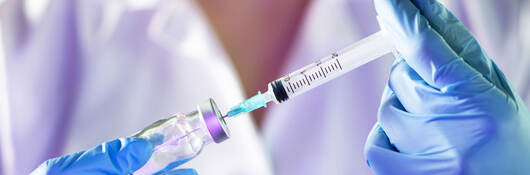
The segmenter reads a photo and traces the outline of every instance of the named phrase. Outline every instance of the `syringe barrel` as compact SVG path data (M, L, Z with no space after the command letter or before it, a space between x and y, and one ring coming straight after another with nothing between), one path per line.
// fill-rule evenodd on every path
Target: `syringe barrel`
M306 66L276 80L270 83L268 87L273 89L277 102L282 102L288 99L292 98L329 81L354 69L378 58L386 54L391 52L394 48L393 42L388 37L384 31L379 31L349 46L344 49L316 61Z

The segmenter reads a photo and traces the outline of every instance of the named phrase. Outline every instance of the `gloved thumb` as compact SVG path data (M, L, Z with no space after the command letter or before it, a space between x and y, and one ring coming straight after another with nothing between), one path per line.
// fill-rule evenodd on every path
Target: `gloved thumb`
M469 84L484 83L489 83L482 75L471 66L466 63L466 61L453 50L445 39L430 23L428 19L424 17L419 9L409 0L374 0L380 26L391 36L396 48L413 70L417 72L420 77L431 86L437 89L443 89L453 85L465 83ZM466 83L472 81L472 83Z
M103 143L100 145L88 150L75 153L74 154L48 160L31 173L34 174L62 174L60 175L81 174L131 174L135 171L143 166L149 159L152 153L153 147L149 142L144 139L138 138L122 138Z

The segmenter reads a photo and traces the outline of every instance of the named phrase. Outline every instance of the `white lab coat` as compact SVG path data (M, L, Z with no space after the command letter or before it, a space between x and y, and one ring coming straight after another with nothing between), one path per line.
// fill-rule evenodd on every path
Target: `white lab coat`
M376 121L378 108L382 92L388 77L393 58L389 55L359 68L346 75L302 95L278 105L274 105L267 110L267 118L264 128L264 136L272 157L276 175L302 174L306 175L335 174L373 174L365 162L363 151L366 138L370 130ZM442 2L471 29L485 50L501 69L525 101L528 107L530 103L530 1L520 0L505 1L483 0L449 0ZM372 0L315 0L311 4L303 21L301 29L283 73L288 73L319 58L323 57L379 30Z
M151 1L145 4L136 4L132 1L110 0L54 0L46 3L41 11L27 13L17 1L6 1L2 10L2 31L4 42L0 84L2 101L0 157L2 174L9 175L27 174L46 159L79 151L90 148L102 142L130 135L157 120L177 112L190 112L196 109L196 105L210 97L214 99L222 110L243 99L240 83L230 62L203 16L192 1L184 0ZM271 174L271 168L256 130L250 117L241 117L228 123L233 137L221 144L212 144L205 147L200 155L183 166L196 168L200 174ZM26 8L37 8L30 4L26 4Z

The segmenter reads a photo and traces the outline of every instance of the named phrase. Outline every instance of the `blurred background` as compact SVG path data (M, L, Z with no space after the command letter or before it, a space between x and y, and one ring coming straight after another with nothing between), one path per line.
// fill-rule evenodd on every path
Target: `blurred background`
M244 1L180 0L0 0L0 148L0 174L27 174L47 159L87 149L107 140L130 135L156 120L178 112L186 113L195 109L197 104L211 96L225 113L230 106L260 91L266 90L267 83L306 64L340 49L379 30L372 0L248 0ZM372 174L363 156L364 142L376 119L381 94L386 83L393 57L388 55L290 101L263 109L228 121L233 137L224 143L207 147L198 157L184 166L198 169L199 174ZM442 2L472 31L484 49L506 75L528 106L530 102L530 1L524 0L446 0Z

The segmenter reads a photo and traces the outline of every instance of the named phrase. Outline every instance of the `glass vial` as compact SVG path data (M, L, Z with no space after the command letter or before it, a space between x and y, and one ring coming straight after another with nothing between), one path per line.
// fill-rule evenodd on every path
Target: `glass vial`
M171 170L183 162L193 158L199 154L204 146L212 142L219 143L229 138L229 131L224 120L213 99L209 99L198 105L197 109L187 114L178 114L166 119L156 121L133 136L147 139L154 147L151 159L141 168L134 174L162 174L167 171Z

